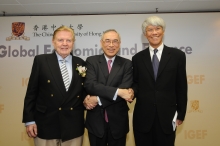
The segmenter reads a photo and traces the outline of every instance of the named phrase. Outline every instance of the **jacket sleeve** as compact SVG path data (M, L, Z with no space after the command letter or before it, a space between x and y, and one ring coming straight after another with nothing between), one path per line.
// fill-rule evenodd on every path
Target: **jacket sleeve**
M39 82L38 84L39 76L39 71L40 71L38 58L36 57L35 56L34 60L30 77L24 101L23 115L23 119L22 122L24 123L32 121L34 121L34 111L36 103L36 99L38 95L38 90Z

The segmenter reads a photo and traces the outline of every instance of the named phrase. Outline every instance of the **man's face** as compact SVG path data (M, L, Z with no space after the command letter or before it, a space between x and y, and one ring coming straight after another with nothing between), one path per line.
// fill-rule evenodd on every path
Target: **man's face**
M148 27L147 25L145 37L147 38L150 44L153 48L157 48L161 45L163 40L164 32L163 28L161 26L157 26L149 25Z
M101 43L102 48L105 55L110 59L115 56L118 52L120 47L120 40L119 36L116 32L112 31L105 33L102 40L100 41Z
M52 42L53 42L53 45L57 53L64 58L69 55L73 48L74 43L73 38L73 36L71 32L67 31L60 31L56 33L55 37Z

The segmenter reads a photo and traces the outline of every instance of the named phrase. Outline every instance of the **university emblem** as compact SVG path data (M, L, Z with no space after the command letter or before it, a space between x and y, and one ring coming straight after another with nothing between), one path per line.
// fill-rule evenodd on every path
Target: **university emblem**
M12 36L7 37L6 40L6 41L17 40L26 40L26 41L30 40L30 38L26 36L24 36L25 32L24 34L25 27L25 23L23 22L13 22L12 25Z
M190 103L190 110L188 110L189 113L194 112L198 112L202 113L203 111L199 109L199 100L191 100Z

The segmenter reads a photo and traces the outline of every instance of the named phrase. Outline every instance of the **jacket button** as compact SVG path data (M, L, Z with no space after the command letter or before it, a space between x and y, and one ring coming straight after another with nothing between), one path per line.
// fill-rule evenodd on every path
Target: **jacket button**
M73 110L72 106L70 109L71 110Z
M82 84L83 86L83 83Z
M51 94L51 97L53 97L53 94Z
M77 96L78 99L80 96Z
M46 81L49 83L50 83L50 80Z
M59 109L60 110L62 110L61 106Z

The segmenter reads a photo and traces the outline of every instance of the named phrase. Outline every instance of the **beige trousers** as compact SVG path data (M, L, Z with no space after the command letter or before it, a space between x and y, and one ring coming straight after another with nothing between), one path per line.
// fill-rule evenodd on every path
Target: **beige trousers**
M54 139L50 140L42 139L38 137L34 138L34 140L35 146L82 146L83 136L81 136L76 138L63 142L59 139Z

